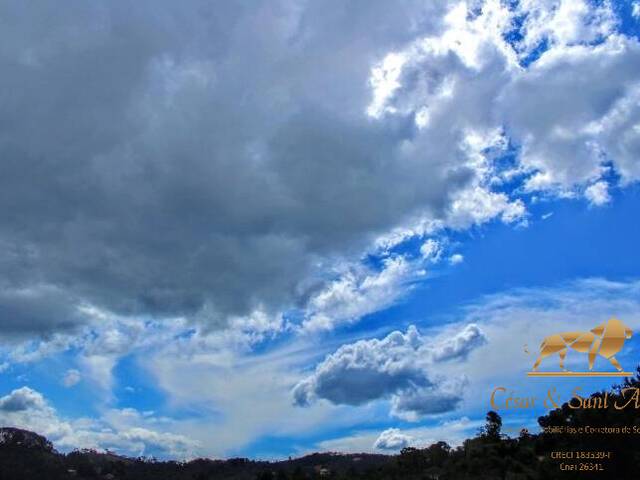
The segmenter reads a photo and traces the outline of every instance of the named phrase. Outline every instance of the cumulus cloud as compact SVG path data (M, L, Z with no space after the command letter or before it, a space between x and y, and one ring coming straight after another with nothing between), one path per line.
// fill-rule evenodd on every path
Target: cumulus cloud
M128 455L159 454L185 458L193 456L199 447L198 443L191 440L182 435L171 432L161 432L151 428L154 418L145 417L134 409L114 410L100 419L85 419L68 420L61 418L40 392L26 386L15 390L0 399L0 423L34 431L45 436L61 449L86 448L108 449Z
M358 405L375 400L390 397L393 405L392 414L416 420L425 415L442 413L455 409L460 402L465 381L463 377L448 379L437 375L435 364L464 358L486 341L483 332L475 325L467 325L462 331L449 338L430 343L412 326L404 333L396 331L381 339L361 340L355 343L343 345L315 367L314 373L297 384L292 391L294 404L305 407L317 399L325 399L335 404Z
M329 439L318 443L317 448L321 450L357 453L374 450L381 447L374 447L380 437L399 438L408 437L409 439L406 446L426 447L440 441L445 441L452 446L461 445L464 439L474 435L484 420L471 420L466 417L457 419L444 421L427 426L421 426L402 430L390 428L383 432L375 431L360 431L346 437Z
M7 412L19 412L31 409L39 410L45 407L45 402L43 397L40 393L33 390L28 387L23 387L13 391L9 394L0 398L0 411Z
M471 351L487 342L485 335L478 325L474 324L468 324L461 331L452 336L448 336L429 346L432 361L440 361L457 360L466 358Z
M449 379L447 378L441 378L436 384L425 387L411 388L403 390L391 397L391 415L404 420L413 422L418 421L426 416L446 413L458 408L462 402L465 388L469 385L466 376L460 376Z
M376 449L397 451L405 447L409 446L412 441L412 437L402 433L398 428L389 428L381 433L372 446Z
M526 56L542 42L546 41L557 46L594 42L612 33L616 24L616 18L610 5L606 3L595 5L585 0L523 0L519 6L520 11L527 14L523 27L525 34L517 46L522 56Z
M199 0L179 8L170 2L142 1L126 8L118 2L54 5L4 2L1 13L9 26L0 32L1 89L18 93L6 99L0 121L7 126L0 142L3 165L0 206L5 213L0 222L0 264L4 273L0 288L0 318L3 334L48 334L91 321L77 308L87 304L125 316L187 317L213 328L229 324L229 318L253 318L259 310L280 329L279 313L315 298L319 283L334 296L354 289L327 276L338 264L355 263L379 237L395 231L419 231L418 224L462 229L489 221L520 222L527 207L514 193L493 189L503 173L494 161L511 145L518 146L513 170L524 176L527 190L562 190L598 184L606 157L625 183L639 179L637 122L638 41L615 34L615 16L608 3L595 7L586 1L524 1L513 7L486 0L477 10L457 2L371 2L366 9L280 1L216 7ZM509 44L504 37L522 17L521 41ZM312 324L328 324L320 305L311 305ZM545 40L550 47L535 62L524 61ZM337 312L350 319L367 311ZM379 305L389 305L389 295Z
M445 164L438 175L417 161L412 169L398 147L412 132L406 121L377 126L364 113L371 93L367 86L372 58L389 46L407 38L407 27L417 22L430 29L443 6L421 7L417 1L395 9L381 2L366 9L302 7L292 2L263 2L246 9L231 5L221 8L197 1L182 10L168 3L140 2L130 9L117 4L65 5L62 10L40 3L25 10L15 1L3 4L2 15L13 27L2 30L0 65L12 74L3 76L2 89L21 92L9 98L2 111L12 120L0 144L4 164L0 204L10 215L3 216L1 237L4 290L33 287L35 280L64 290L64 294L121 314L189 315L211 326L224 324L229 315L246 315L262 305L272 310L296 301L301 282L314 274L318 257L359 254L371 234L384 230L415 209L436 210L451 190L463 187L464 180ZM45 330L37 316L15 323L17 329ZM28 308L50 309L51 297L37 297ZM368 34L383 21L386 25L379 36ZM2 315L2 322L13 322L16 315ZM33 124L42 127L34 139ZM355 16L361 26L353 30Z

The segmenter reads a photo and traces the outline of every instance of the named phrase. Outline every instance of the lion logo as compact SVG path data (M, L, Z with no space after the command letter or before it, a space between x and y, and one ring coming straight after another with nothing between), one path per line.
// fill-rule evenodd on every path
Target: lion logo
M618 371L622 371L622 367L614 356L621 350L626 340L632 337L632 330L621 321L616 318L612 318L587 332L570 332L554 334L545 338L540 347L539 355L532 369L535 373L543 358L559 353L559 363L561 370L566 371L564 361L569 348L582 353L588 353L589 365L589 370L592 370L595 360L598 355L608 359Z

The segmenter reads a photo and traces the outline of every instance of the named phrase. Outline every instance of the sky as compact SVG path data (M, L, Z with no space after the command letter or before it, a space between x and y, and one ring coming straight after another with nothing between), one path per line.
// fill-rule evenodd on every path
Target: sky
M492 390L502 386L514 397L544 397L551 387L566 401L575 387L586 393L616 383L616 378L553 380L527 377L543 337L558 331L589 330L613 316L640 332L640 23L639 1L534 0L508 1L251 1L0 1L0 389L0 425L31 429L48 437L60 451L89 448L162 458L232 457L275 459L321 451L389 453L442 440L457 446L482 426ZM536 418L548 410L539 404L532 410L500 411L506 430L536 429ZM640 336L630 338L616 357L629 372L640 363ZM569 352L567 368L585 369L585 357ZM557 358L544 358L540 370L557 370ZM611 372L609 361L599 357L594 368Z

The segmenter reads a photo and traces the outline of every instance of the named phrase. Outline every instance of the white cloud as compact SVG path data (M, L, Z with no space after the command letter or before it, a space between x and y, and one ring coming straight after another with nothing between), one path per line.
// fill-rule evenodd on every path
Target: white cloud
M390 428L380 433L373 445L373 449L390 450L397 451L410 445L413 440L411 436L404 434L397 428Z
M606 171L605 160L611 160L625 183L640 179L637 164L637 147L633 129L638 113L636 98L640 45L634 40L613 36L601 44L593 47L579 45L551 50L532 66L516 75L505 89L500 99L509 133L522 139L521 168L532 173L524 183L527 190L565 194L575 192L580 187L598 181Z
M392 95L401 85L399 79L405 59L402 54L390 53L383 60L380 64L372 68L370 81L373 92L373 99L367 110L368 114L373 117L378 118L385 112L393 113L393 109L388 107L384 107L387 101Z
M435 262L439 261L440 257L442 253L442 248L441 244L437 241L433 239L427 239L420 248L420 252L423 258L428 261Z
M640 1L635 0L637 1L632 2L632 16L637 19L640 18Z
M459 197L455 199L451 205L448 219L448 223L452 228L459 229L466 229L473 225L479 225L497 217L501 218L506 223L512 223L520 219L525 216L526 211L524 203L519 199L512 201L511 202L506 194L492 192L479 186L471 190L467 190L461 193Z
M464 256L461 254L454 254L449 257L449 263L452 265L456 265L462 263L464 260Z
M20 412L32 409L38 410L45 407L45 401L41 394L27 387L22 387L22 388L14 390L9 394L0 398L0 411L5 412Z
M263 435L292 437L307 435L309 431L321 431L326 428L338 428L372 420L370 411L319 403L307 409L296 408L291 401L291 387L301 379L300 368L317 358L327 347L313 336L293 337L290 342L272 351L259 354L249 354L228 335L218 332L205 335L200 333L173 343L141 360L141 365L157 385L169 398L172 406L182 409L199 411L199 418L180 420L181 429L205 446L207 454L218 457L234 454ZM216 442L211 441L211 432L215 432Z
M428 350L430 354L430 361L437 362L464 359L476 348L486 343L486 337L484 333L478 325L473 323L467 325L460 331L452 335L445 330L446 333L441 335L436 341L428 345Z
M313 296L306 307L308 312L302 326L305 331L329 330L341 322L352 322L367 314L389 306L401 296L407 293L408 280L415 278L417 273L411 263L402 256L385 259L382 271L376 272L361 268L352 269L342 274L340 278L330 283L322 290Z
M601 206L606 204L610 202L611 198L608 191L608 185L606 181L599 181L589 186L585 191L585 197L589 200L591 204L597 206Z
M111 421L106 417L94 420L86 419L67 420L60 418L55 410L40 393L28 387L22 387L0 398L0 423L33 431L47 437L56 447L61 449L86 448L109 449L123 454L136 455L159 453L165 455L181 458L193 457L200 446L195 442L182 435L170 432L160 432L149 427L153 423L153 419L145 418L134 410L111 411Z
M415 327L409 327L406 333L396 331L381 339L361 340L355 343L343 345L317 365L314 373L297 384L292 392L294 403L300 406L307 406L316 399L325 399L335 404L361 405L374 400L392 398L392 414L414 421L426 415L443 413L455 409L461 401L465 381L463 377L445 379L432 372L435 363L464 359L469 353L483 344L486 340L482 331L475 325L467 325L464 329L453 335L429 341L420 335Z
M615 15L609 2L605 2L600 6L595 7L592 3L582 0L524 0L519 3L520 12L526 15L523 27L524 37L519 46L522 56L526 56L544 40L557 47L582 43L589 43L612 33L616 23Z
M71 387L78 384L82 378L81 374L78 370L74 369L70 369L65 372L62 380L62 384L66 387Z

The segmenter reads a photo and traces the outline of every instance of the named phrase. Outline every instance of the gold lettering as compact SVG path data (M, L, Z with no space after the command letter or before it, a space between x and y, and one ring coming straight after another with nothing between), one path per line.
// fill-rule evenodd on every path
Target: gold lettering
M549 409L554 408L559 408L559 407L553 398L553 392L555 393L556 388L552 388L548 390L547 397L544 401L544 407ZM547 401L547 399L550 403L550 406Z
M490 401L491 406L494 410L498 410L501 408L497 406L495 402L495 398L496 392L500 391L502 392L506 392L506 388L502 387L496 387L492 393Z
M632 395L629 399L624 405L620 406L616 400L614 407L615 409L620 410L626 408L634 400L634 408L640 408L640 389L632 387L628 388L622 389L621 393L623 398L627 398L625 396L627 391L633 391Z
M585 399L578 394L578 391L581 390L580 387L576 387L573 392L573 396L569 402L568 403L569 408L576 409L582 408ZM578 402L577 406L576 404L575 406L573 402L575 400L579 401Z

